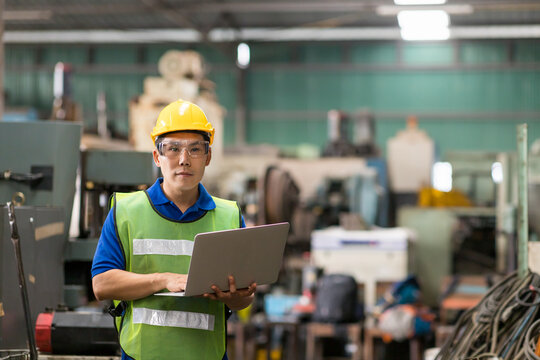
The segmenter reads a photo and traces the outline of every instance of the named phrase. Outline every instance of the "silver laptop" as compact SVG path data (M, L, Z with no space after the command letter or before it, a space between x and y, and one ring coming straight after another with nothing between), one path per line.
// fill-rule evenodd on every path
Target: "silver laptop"
M185 292L161 292L154 295L167 296L195 296L213 292L211 286L216 285L223 291L229 290L228 275L234 275L237 289L245 288L254 282L260 285L274 283L278 278L289 229L289 222L280 223L229 230L201 233L195 236L191 261L188 273L188 279Z

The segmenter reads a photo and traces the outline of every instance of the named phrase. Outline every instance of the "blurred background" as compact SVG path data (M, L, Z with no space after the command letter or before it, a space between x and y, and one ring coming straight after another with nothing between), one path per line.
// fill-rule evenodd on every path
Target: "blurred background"
M260 288L253 306L234 315L228 321L228 353L230 359L432 359L452 333L460 316L484 301L490 287L521 268L537 269L538 253L517 240L524 235L532 243L538 241L540 169L540 1L458 0L237 1L135 0L52 0L30 1L0 0L0 175L0 203L2 207L0 254L0 350L0 356L27 356L33 333L42 359L68 355L78 358L118 356L116 333L105 302L97 302L91 290L90 265L113 192L147 189L160 175L152 161L150 132L161 108L180 97L200 105L216 129L212 161L202 182L211 194L237 201L248 226L287 221L292 225L278 283ZM15 204L22 255L14 255L7 202ZM16 270L23 263L29 307L22 302ZM519 360L517 340L524 333L501 332L513 340L504 352Z

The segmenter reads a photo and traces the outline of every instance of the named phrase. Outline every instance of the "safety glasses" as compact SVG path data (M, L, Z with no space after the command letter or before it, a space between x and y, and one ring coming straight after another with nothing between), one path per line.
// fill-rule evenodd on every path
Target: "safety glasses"
M208 154L209 148L209 141L202 141L183 140L179 141L164 141L158 144L158 150L161 155L166 157L170 159L178 159L183 150L186 150L188 154L191 158L199 158L203 157Z

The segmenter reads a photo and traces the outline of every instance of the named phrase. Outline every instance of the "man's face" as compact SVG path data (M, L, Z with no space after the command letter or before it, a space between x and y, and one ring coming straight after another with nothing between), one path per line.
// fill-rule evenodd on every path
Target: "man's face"
M205 167L209 165L211 158L211 149L208 150L208 154L204 155L194 155L198 149L193 147L200 146L204 140L204 136L194 133L180 132L166 135L163 141L163 149L170 145L174 151L169 151L165 154L160 154L157 149L153 149L153 157L156 164L161 170L164 179L163 186L165 191L174 194L179 194L196 189L204 174ZM188 153L191 148L192 156Z

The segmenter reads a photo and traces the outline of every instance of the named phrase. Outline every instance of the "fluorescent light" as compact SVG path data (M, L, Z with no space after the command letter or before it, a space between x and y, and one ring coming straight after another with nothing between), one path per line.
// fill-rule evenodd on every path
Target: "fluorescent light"
M441 191L448 192L452 190L452 165L448 162L437 162L433 165L432 172L432 177L433 187L437 190Z
M240 43L237 48L237 64L240 68L244 69L248 67L250 62L250 46L245 43Z
M445 11L439 10L423 10L421 11L401 11L398 15L398 22L401 29L401 37L405 40L411 41L420 40L446 40L450 37L449 22L449 16Z
M448 27L449 23L449 15L445 11L439 10L423 10L419 11L407 10L399 12L397 16L399 25L402 29L405 28L419 28L428 29L438 27Z
M64 63L60 62L56 63L56 64L54 68L53 83L53 94L55 98L59 98L65 95L65 91L66 89L64 88L65 82L65 74L64 72L65 68Z
M394 0L395 5L436 5L445 4L447 0Z
M492 164L491 171L492 180L496 183L498 184L502 182L503 180L503 170L502 165L500 162L496 162Z

